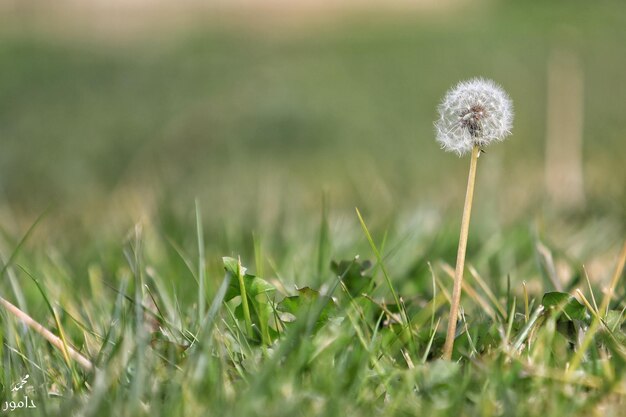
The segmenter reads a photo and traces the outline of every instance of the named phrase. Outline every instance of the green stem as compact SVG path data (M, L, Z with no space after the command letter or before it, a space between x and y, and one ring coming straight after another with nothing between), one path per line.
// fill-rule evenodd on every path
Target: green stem
M245 285L244 278L242 272L242 268L240 259L238 259L237 268L237 276L239 283L240 290L242 301L241 299L244 316L246 324L246 330L249 338L252 338L253 336L252 322L250 312Z

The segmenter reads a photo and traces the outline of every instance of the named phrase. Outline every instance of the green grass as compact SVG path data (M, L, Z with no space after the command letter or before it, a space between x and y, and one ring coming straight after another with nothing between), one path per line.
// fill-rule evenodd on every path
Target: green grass
M439 360L444 339L453 269L445 260L450 250L431 247L426 255L403 254L442 238L453 248L455 240L435 234L409 238L398 232L368 243L355 217L349 232L356 243L353 259L327 265L324 260L317 285L294 287L291 271L277 270L271 258L242 260L271 270L266 277L251 276L234 258L214 259L203 260L196 248L168 239L152 222L135 228L123 247L108 248L117 254L113 263L94 262L88 270L74 277L61 256L41 249L18 248L4 272L7 283L3 293L57 334L62 328L65 338L92 360L98 369L87 372L3 309L1 315L3 399L22 399L8 390L28 373L28 394L42 415L194 415L219 412L224 415L412 415L425 413L431 415L587 415L594 410L606 409L618 416L626 389L623 375L626 364L623 284L616 285L614 297L608 301L595 283L591 295L579 264L559 254L558 246L537 250L538 239L529 228L502 230L495 255L484 244L473 251L462 303L464 314L456 341L453 363ZM556 291L542 274L555 267L554 262L569 272L563 291L582 288L589 306ZM316 253L333 254L336 235L332 227L302 262L300 274L314 273L319 264ZM612 269L618 268L617 245L607 249ZM199 295L200 269L206 273L205 294ZM583 356L579 349L588 331L593 331ZM403 272L393 266L401 255L408 266ZM575 370L567 367L577 358L582 359ZM594 282L610 280L610 276L593 277ZM242 294L246 297L248 309L243 311ZM553 255L553 261L542 258L547 251ZM534 284L525 293L524 281ZM601 321L594 323L598 307ZM401 305L394 302L394 290Z
M624 143L626 90L623 81L626 15L620 2L527 2L523 5L495 3L430 18L415 16L363 16L343 18L338 25L310 25L297 30L224 26L161 34L124 43L72 39L3 29L0 35L0 138L0 294L91 360L98 369L88 371L0 306L0 404L28 396L38 409L11 411L7 415L86 415L355 416L383 415L553 416L621 415L626 395L626 295L620 258L626 232ZM512 96L516 109L514 136L481 156L468 248L466 274L453 362L441 362L468 161L437 150L432 127L437 102L445 90L460 79L477 75L495 78ZM583 168L587 201L585 207L558 211L543 192L546 63L555 44L579 55L585 80ZM14 394L10 390L28 374L25 386Z

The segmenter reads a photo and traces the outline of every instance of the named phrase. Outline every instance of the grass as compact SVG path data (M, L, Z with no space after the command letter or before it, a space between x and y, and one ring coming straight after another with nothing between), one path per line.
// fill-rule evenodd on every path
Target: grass
M525 5L489 4L434 19L360 16L335 27L307 27L290 32L234 27L162 35L119 45L3 30L0 36L0 136L0 265L0 383L2 408L27 396L38 408L3 412L8 415L155 416L218 414L235 416L384 415L553 416L621 415L626 397L624 250L624 106L623 69L624 11L619 1L590 6L581 1L567 3L531 1ZM451 296L466 163L437 149L431 128L437 101L450 84L476 74L495 79L510 92L516 106L515 136L481 156L453 361L441 361ZM585 83L583 164L587 205L572 210L556 210L543 195L546 61L556 46L572 49L581 59ZM50 332L27 327L18 315L26 314ZM79 364L73 350L86 358L95 369Z
M218 411L225 415L346 415L464 414L469 415L587 415L601 409L619 415L626 394L624 332L624 296L622 283L626 246L619 254L611 247L613 277L592 277L593 282L610 282L610 291L602 293L600 284L591 284L579 301L546 285L526 293L519 279L509 280L510 287L498 291L492 280L505 279L488 266L472 268L464 283L463 320L459 323L452 363L440 360L445 334L441 321L446 319L454 270L445 260L434 255L430 270L385 271L404 246L416 247L437 238L431 235L409 240L395 233L376 243L363 219L352 223L352 236L364 250L360 256L322 268L320 287L292 287L285 271L276 270L264 277L252 276L237 259L224 258L223 267L206 260L206 306L198 307L199 265L205 262L195 248L167 240L153 222L134 229L124 248L111 249L119 254L114 264L92 263L87 290L73 291L72 284L79 277L68 277L61 258L18 244L4 275L11 284L2 295L17 300L17 304L88 357L96 369L89 372L35 332L27 330L8 310L2 309L2 380L4 400L23 398L9 390L28 373L28 394L37 406L37 412L43 415L184 415ZM502 230L501 246L515 252L514 275L537 276L542 264L528 262L519 229ZM333 227L301 266L306 271L318 269L317 253L333 253ZM549 248L557 262L579 271L581 266L564 260L556 248ZM584 287L575 275L563 283L567 291ZM196 297L182 299L184 285L196 290ZM480 251L469 256L470 265L480 259ZM255 262L272 266L269 257ZM242 310L242 294L250 307ZM499 254L495 258L502 263L508 255ZM602 300L598 308L590 300ZM422 290L402 290L408 286Z

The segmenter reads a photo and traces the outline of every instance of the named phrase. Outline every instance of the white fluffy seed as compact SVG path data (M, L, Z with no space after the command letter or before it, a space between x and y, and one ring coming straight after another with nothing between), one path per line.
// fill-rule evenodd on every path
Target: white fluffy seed
M493 81L480 78L475 78L470 80L461 82L447 92L438 108L439 118L435 123L436 139L444 150L456 152L460 156L471 151L475 144L482 148L494 142L504 140L511 133L513 118L513 108L512 101L504 90Z

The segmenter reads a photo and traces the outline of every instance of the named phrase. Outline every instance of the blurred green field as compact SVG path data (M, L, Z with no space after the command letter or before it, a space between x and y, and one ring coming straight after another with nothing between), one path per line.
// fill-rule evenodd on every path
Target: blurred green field
M502 226L527 219L546 207L544 179L547 62L553 49L567 49L579 55L584 75L584 125L583 174L588 204L582 217L608 216L617 223L615 234L624 234L625 188L624 144L626 92L622 77L626 54L621 45L626 37L625 13L620 2L603 2L597 5L531 2L522 5L499 3L430 16L356 15L295 28L219 21L192 28L127 39L60 35L7 25L0 44L1 137L0 182L4 212L2 226L17 236L41 213L49 209L42 227L52 228L56 246L63 242L83 248L106 237L116 242L139 220L174 222L166 233L181 239L194 224L194 198L199 198L210 237L208 244L215 259L224 254L251 254L251 231L267 238L289 232L307 241L320 216L322 195L327 194L330 213L341 223L356 225L353 208L357 206L372 219L374 229L385 230L395 218L422 210L434 212L437 219L458 219L468 162L438 150L432 126L440 96L457 81L480 75L499 81L513 98L516 114L513 138L489 150L479 170L475 231L491 235ZM279 247L274 256L283 257Z
M552 49L567 49L579 54L584 72L584 159L586 190L591 200L623 209L625 172L623 164L626 88L621 80L626 58L622 45L626 34L623 7L619 2L602 2L596 5L534 2L521 5L503 3L460 10L447 16L358 16L327 24L303 25L302 30L207 23L203 26L126 41L64 37L5 30L0 47L2 112L0 121L3 147L0 163L3 199L8 205L34 214L52 202L69 206L105 196L122 188L138 188L188 205L197 196L219 202L226 213L258 199L268 186L298 190L296 199L317 198L324 185L348 206L385 202L394 207L414 207L421 202L458 200L465 164L438 150L433 138L434 109L444 92L459 80L478 75L498 80L512 96L516 107L515 135L506 145L492 149L489 156L501 171L497 175L500 200L515 199L524 208L541 200L545 132L547 60ZM246 203L229 197L234 189L246 197ZM481 182L493 175L485 162ZM383 189L371 196L373 183Z
M1 333L5 387L30 364L17 351L50 371L37 381L64 392L94 393L94 401L108 404L98 412L123 415L121 405L131 402L140 415L157 412L134 402L134 393L145 394L145 402L157 404L161 395L176 398L159 412L185 415L183 401L190 401L189 410L202 410L205 384L185 391L135 391L148 374L132 375L143 359L156 366L155 381L168 381L171 369L148 352L119 372L129 379L116 385L119 348L98 348L110 320L131 323L113 336L121 339L136 323L122 312L123 299L116 291L128 290L132 300L151 304L134 279L143 272L146 285L167 308L159 313L194 334L199 302L214 298L223 277L222 256L238 257L254 271L291 294L295 285L326 289L336 277L330 260L375 258L353 209L360 208L399 293L422 306L433 296L430 263L446 287L445 266L454 262L469 159L440 151L434 139L435 108L446 90L461 80L477 76L494 79L512 96L516 113L512 137L481 155L467 261L483 276L508 312L511 293L521 297L523 281L533 298L553 289L555 275L565 291L586 287L584 264L598 295L607 284L626 234L626 82L626 7L619 1L486 2L435 13L361 13L300 24L210 17L191 27L149 32L138 36L96 36L71 30L55 33L6 15L0 34L0 256L4 265L0 293L26 307L36 319L55 327L30 274L39 280L75 344L99 359L109 375L78 387L60 355L9 325ZM201 360L205 351L192 352L173 378L184 385L194 366L210 367L210 381L227 387L210 399L238 416L266 407L277 415L299 412L303 415L387 412L403 416L419 410L441 416L459 409L459 402L439 409L435 393L423 408L386 403L379 388L350 387L357 400L352 408L344 398L329 397L332 407L320 399L324 387L341 390L344 382L332 380L333 364L304 378L297 368L277 376L263 359L273 352L223 342L239 332L225 328L215 339L225 343L215 369ZM564 210L546 193L545 175L548 62L560 50L578 57L583 78L583 155L584 203ZM541 389L554 399L550 413L586 413L587 407L568 398L606 381L592 369L587 386L570 391L550 384ZM342 365L367 381L372 352L365 349ZM494 396L488 375L466 372L461 397L474 398L470 380ZM87 415L98 414L78 398L51 406L52 414L81 410ZM564 341L545 364L565 369L566 350ZM419 368L414 373L444 372L444 385L461 371L436 363L437 371ZM338 353L352 342L327 330L314 345L339 336ZM488 406L472 399L472 415L490 415ZM304 392L291 397L284 393L291 381L299 381ZM507 387L516 380L503 370L494 380ZM617 411L623 394L601 385L619 398L606 403ZM391 373L374 377L396 381L396 363L390 360ZM205 294L198 298L198 279L206 273ZM372 296L390 299L385 286L380 284ZM625 295L621 284L613 308L622 307ZM527 404L526 415L539 415L542 406ZM244 358L231 369L225 353ZM255 393L238 403L236 396L248 387ZM198 251L197 216L199 212L203 241ZM312 348L302 349L297 359L307 362ZM23 246L19 241L41 215ZM542 339L538 345L548 353L551 345ZM410 396L410 384L395 391ZM140 339L128 349L148 346ZM382 283L378 264L372 274Z

